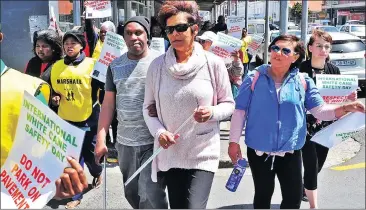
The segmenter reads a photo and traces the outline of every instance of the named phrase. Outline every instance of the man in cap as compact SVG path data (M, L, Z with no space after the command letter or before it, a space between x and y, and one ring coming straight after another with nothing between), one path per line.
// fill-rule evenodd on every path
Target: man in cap
M151 135L144 121L142 110L145 88L145 79L150 64L160 53L149 48L150 26L149 20L145 17L141 16L136 16L131 18L125 23L124 30L124 38L129 51L113 61L108 68L105 89L106 93L103 102L98 125L97 144L95 150L95 161L98 163L101 157L107 153L107 148L104 141L113 117L114 111L116 108L118 123L116 148L118 152L118 161L123 177L124 184L131 176L153 153L153 145L154 139ZM151 177L151 163L124 188L126 198L133 208L153 208L164 209L168 208L165 187L162 177L158 177L158 182L152 182Z

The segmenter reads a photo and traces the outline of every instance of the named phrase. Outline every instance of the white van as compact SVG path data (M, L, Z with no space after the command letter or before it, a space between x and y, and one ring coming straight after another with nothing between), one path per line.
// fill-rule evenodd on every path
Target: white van
M265 32L265 20L263 19L249 19L248 22L248 27L247 31L249 35L255 34L259 35L263 35Z

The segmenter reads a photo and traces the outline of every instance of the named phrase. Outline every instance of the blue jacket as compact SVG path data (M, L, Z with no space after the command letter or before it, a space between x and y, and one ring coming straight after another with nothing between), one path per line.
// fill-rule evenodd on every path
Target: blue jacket
M299 70L296 68L292 69L284 81L280 90L278 98L274 81L268 73L268 69L271 65L263 65L258 68L260 74L252 93L251 86L255 71L250 72L243 82L236 100L236 109L245 110L247 122L245 132L245 142L247 146L253 149L265 152L273 152L297 150L301 149L305 143L306 131L306 111L323 104L324 102L312 79L305 75L307 86L306 92L298 74Z

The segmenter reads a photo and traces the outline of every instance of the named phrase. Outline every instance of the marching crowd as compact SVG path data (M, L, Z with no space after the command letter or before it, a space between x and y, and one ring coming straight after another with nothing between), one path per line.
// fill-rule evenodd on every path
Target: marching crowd
M356 92L348 96L349 102L342 105L331 105L324 102L316 86L316 74L340 74L339 69L327 61L332 44L332 38L328 33L318 30L314 31L306 48L296 36L284 34L275 38L269 46L270 64L260 66L249 72L249 64L252 56L248 52L248 46L251 40L246 29L242 30L242 48L231 53L232 63L226 63L208 50L216 39L216 32L228 30L224 18L220 16L217 24L212 27L206 22L200 30L197 2L193 1L166 1L161 8L153 26L147 17L137 16L131 18L117 28L109 21L102 24L99 33L95 32L90 19L85 21L85 31L69 31L64 34L51 30L38 31L34 37L33 49L35 56L30 59L23 74L8 67L1 60L1 127L1 166L6 159L14 138L18 112L6 115L6 110L17 110L24 90L46 99L44 102L64 120L86 131L79 161L68 157L72 168L66 168L57 183L56 198L72 198L65 208L73 208L80 204L83 191L88 185L83 168L85 163L94 179L92 184L96 189L102 182L100 161L108 152L105 140L111 125L113 125L115 147L118 153L118 163L125 182L160 146L165 149L129 184L124 189L126 199L133 208L206 208L215 172L218 168L220 151L220 121L231 119L229 154L233 164L243 157L238 142L245 127L245 143L255 188L254 208L270 208L276 174L279 180L282 194L281 208L299 208L305 191L311 208L317 208L317 177L326 159L328 149L311 141L311 137L321 129L350 112L365 112L365 106L358 101ZM94 65L101 52L107 31L121 33L129 51L111 62L108 68L105 84L91 77ZM163 55L149 47L151 36L165 37L167 49ZM175 133L183 122L191 116L191 121ZM14 85L3 86L3 82L10 81L20 81ZM20 97L6 97L15 93ZM303 60L307 51L307 61ZM304 164L304 176L301 170Z

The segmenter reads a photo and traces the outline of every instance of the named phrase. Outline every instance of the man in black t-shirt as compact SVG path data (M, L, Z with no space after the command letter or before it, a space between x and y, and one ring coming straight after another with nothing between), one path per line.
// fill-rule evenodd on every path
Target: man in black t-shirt
M218 18L218 23L214 24L216 25L209 30L212 31L215 33L220 32L224 32L226 34L228 33L227 24L226 25L224 16L220 15Z

